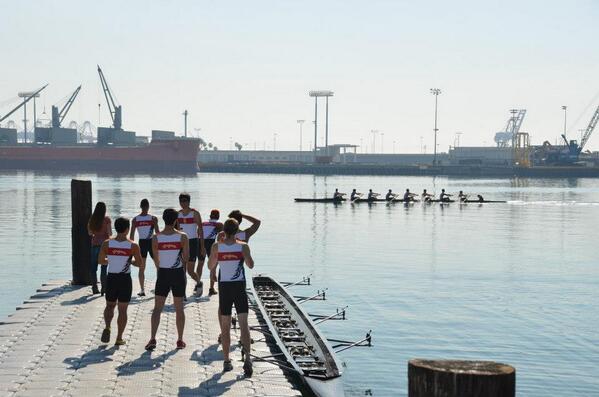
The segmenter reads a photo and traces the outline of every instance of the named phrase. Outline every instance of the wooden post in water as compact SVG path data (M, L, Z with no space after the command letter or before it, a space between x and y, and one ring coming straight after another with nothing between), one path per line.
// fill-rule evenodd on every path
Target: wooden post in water
M92 185L90 181L71 179L71 186L72 231L72 283L75 285L90 285L92 280L90 271L91 261L91 240L87 231L87 224L92 212Z
M487 361L434 360L412 359L408 364L409 397L514 397L516 380L514 367L508 365Z

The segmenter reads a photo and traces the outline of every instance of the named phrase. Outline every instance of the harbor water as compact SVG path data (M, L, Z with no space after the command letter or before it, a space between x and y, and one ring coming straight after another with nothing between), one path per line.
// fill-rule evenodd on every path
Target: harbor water
M311 273L312 286L293 288L303 296L327 287L327 301L306 304L311 313L327 314L348 305L348 321L330 321L320 326L330 338L359 339L372 329L374 347L351 349L339 355L345 366L344 382L348 395L407 396L407 361L411 358L483 359L508 363L517 368L517 394L524 396L599 396L599 274L596 225L599 218L599 179L451 179L439 177L332 176L202 173L189 177L165 176L76 174L2 171L0 175L0 247L3 275L0 279L0 318L5 318L45 280L71 278L71 245L70 178L92 179L94 199L107 202L109 217L136 215L140 199L149 198L154 213L158 215L168 206L177 207L179 192L186 191L192 195L192 204L205 218L212 208L220 208L222 216L237 208L262 220L262 226L251 242L257 272L268 273L283 281L295 281ZM293 197L329 197L336 187L348 193L353 187L385 193L388 187L399 193L408 188L419 194L421 190L478 193L489 199L509 201L504 204L430 205L293 203ZM154 279L155 271L150 264L147 277Z

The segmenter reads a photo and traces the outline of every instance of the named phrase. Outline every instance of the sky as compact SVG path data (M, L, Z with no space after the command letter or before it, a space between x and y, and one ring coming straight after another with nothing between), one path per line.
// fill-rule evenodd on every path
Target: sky
M577 138L599 104L598 0L548 1L356 1L350 0L260 1L14 1L0 0L4 17L0 27L2 54L0 82L0 116L16 104L16 94L50 83L38 103L39 112L65 100L80 83L83 89L66 119L106 126L111 123L95 66L99 63L123 111L123 128L148 136L152 129L171 130L183 135L183 111L188 109L188 132L227 150L236 141L248 148L300 149L299 119L307 120L303 126L303 150L313 144L314 101L308 95L309 90L332 90L334 94L329 103L329 143L361 144L359 151L372 151L374 145L377 152L433 152L434 100L430 88L442 89L438 99L438 151L445 151L459 139L461 146L493 145L493 135L505 127L512 107L528 109L521 130L530 133L532 144L555 141L564 128L563 104L567 106L568 138ZM324 134L324 106L319 107L319 143ZM599 151L599 130L585 148ZM22 124L22 112L10 118Z

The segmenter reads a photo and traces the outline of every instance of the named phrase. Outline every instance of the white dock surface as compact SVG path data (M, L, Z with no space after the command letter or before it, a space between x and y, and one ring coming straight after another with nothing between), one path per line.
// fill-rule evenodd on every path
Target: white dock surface
M219 331L217 320L218 296L210 297L190 298L185 308L186 322L184 337L187 347L182 350L174 349L177 337L172 298L168 299L162 317L157 337L158 347L151 353L144 350L150 334L150 317L153 306L153 294L149 293L143 298L133 298L128 311L129 318L124 337L127 345L115 347L117 309L113 320L111 340L108 344L101 343L100 336L105 324L102 316L105 299L99 295L92 296L90 287L73 287L64 281L46 283L12 315L0 322L0 396L238 396L302 396L300 392L277 366L262 362L254 362L254 375L246 379L243 374L240 350L236 346L232 352L233 371L222 374L222 351L217 342ZM254 355L263 356L272 354L261 333L252 331L252 338L257 342L252 345ZM239 339L239 330L232 330L232 340L235 344ZM257 317L250 311L250 325L258 325ZM147 282L147 291L153 289L153 282ZM193 284L188 282L189 296ZM134 295L137 290L134 278ZM207 281L203 286L207 293Z

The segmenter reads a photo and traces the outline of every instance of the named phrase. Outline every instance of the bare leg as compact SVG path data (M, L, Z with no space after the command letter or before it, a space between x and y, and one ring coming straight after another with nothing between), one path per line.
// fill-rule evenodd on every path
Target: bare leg
M210 289L214 289L215 284L217 280L216 273L216 269L210 271Z
M106 308L105 306L104 312L105 328L110 328L111 322L114 316L114 310L116 306L116 302L108 302L107 300L106 304Z
M145 291L144 285L145 283L145 272L146 258L143 258L143 262L141 266L139 268L138 276L141 292Z
M192 261L188 262L186 268L187 268L187 272L192 279L197 283L199 282L198 277L195 271L194 270L195 262L190 262Z
M154 309L152 313L151 320L151 339L155 339L158 328L160 321L160 317L165 303L166 297L160 296L155 296L155 304Z
M196 270L196 275L198 282L201 281L201 278L205 261L205 259L200 259L198 262L198 264Z
M221 337L221 341L223 352L224 360L226 361L230 360L229 356L230 350L230 336L231 320L231 316L226 316L222 315L218 317L220 317Z
M185 317L183 301L183 297L173 297L174 304L176 312L176 324L178 335L178 340L183 340L183 335L185 323Z
M118 313L117 324L118 328L117 335L117 340L121 340L125 327L126 326L128 317L127 316L127 311L128 303L120 303L119 301L118 306Z
M251 349L251 345L250 332L248 322L248 313L238 313L237 315L240 327L241 335L241 342L244 350L246 354L249 354Z

